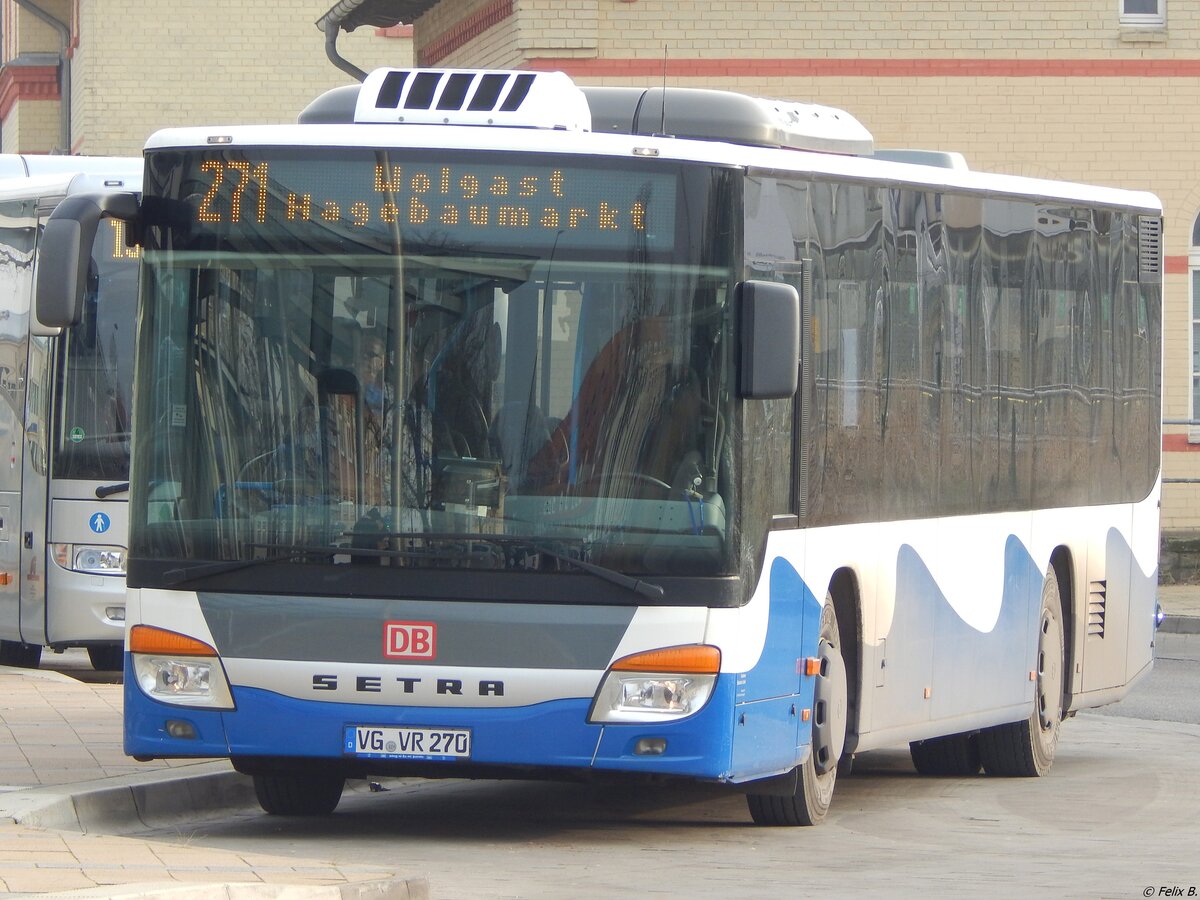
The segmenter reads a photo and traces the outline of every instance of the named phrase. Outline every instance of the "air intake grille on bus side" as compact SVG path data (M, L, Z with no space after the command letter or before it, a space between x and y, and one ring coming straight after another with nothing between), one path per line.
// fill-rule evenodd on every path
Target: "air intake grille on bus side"
M1107 580L1092 581L1089 587L1087 635L1101 638L1105 637L1105 628L1107 593Z
M381 69L369 74L359 94L354 121L368 123L447 124L542 128L569 130L590 130L591 118L586 98L568 77L558 72L541 73L481 70L419 70Z
M1148 276L1152 279L1156 279L1161 276L1162 268L1162 248L1161 244L1162 232L1162 219L1157 217L1141 216L1138 221L1138 242L1139 276Z

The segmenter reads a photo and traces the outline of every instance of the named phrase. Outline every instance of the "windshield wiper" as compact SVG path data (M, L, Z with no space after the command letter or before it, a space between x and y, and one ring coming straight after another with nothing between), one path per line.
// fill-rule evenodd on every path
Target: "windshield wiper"
M508 545L520 545L586 572L605 581L653 600L661 599L665 593L664 589L659 585L632 577L613 569L578 559L551 549L528 537L454 533L424 532L405 532L347 531L346 536L353 537L392 538L434 541L471 542L489 543L497 546ZM388 551L373 551L378 554Z
M535 542L526 542L535 551L578 568L604 580L651 599L661 599L665 592L662 586L641 580L612 569L574 558L551 550Z
M100 486L95 489L95 496L99 499L103 499L111 495L129 491L130 487L130 481L123 482Z
M323 547L289 547L291 552L276 556L237 560L207 562L168 570L163 573L163 583L168 586L175 586L187 581L276 563L293 561L306 556L319 555L331 556L340 555L354 555L377 556L379 551L337 546ZM274 545L251 545L271 549L281 549Z

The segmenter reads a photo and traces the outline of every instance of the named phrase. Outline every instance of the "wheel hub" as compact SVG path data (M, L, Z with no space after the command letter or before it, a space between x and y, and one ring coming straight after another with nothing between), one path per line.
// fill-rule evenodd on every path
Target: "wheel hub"
M839 649L823 639L819 647L820 670L815 684L812 738L814 767L818 774L822 774L837 766L844 747L848 708L848 694L846 668Z

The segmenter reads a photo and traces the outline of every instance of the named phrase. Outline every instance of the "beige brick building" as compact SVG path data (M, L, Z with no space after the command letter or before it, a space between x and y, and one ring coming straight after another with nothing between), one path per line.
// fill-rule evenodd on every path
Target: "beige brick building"
M168 4L139 0L0 0L3 35L3 68L0 72L0 151L33 153L60 152L94 155L139 153L146 137L160 126L294 121L298 112L318 93L352 80L326 59L324 34L314 24L330 8L330 0L273 0L269 3L228 0L173 0ZM363 27L339 39L339 52L363 69L412 63L411 28L381 29ZM67 104L61 99L64 82L69 92Z
M338 50L361 68L415 61L425 65L559 69L588 84L661 84L728 88L761 95L805 99L849 109L873 131L878 146L959 149L974 168L1151 190L1166 204L1165 416L1172 420L1200 418L1200 194L1192 155L1200 142L1200 42L1200 4L1178 0L1052 0L1036 5L978 0L696 0L396 0L413 27L382 30L365 27L342 37ZM324 57L324 37L314 24L332 2L176 0L168 5L109 0L1 0L4 28L0 102L4 150L133 153L156 126L208 122L289 121L316 92L350 80ZM1171 425L1163 443L1166 478L1200 477L1200 428ZM1168 484L1164 490L1163 525L1168 533L1200 532L1200 484ZM68 57L70 72L69 143L65 142L56 68L60 54ZM32 3L66 24L67 37L30 11Z

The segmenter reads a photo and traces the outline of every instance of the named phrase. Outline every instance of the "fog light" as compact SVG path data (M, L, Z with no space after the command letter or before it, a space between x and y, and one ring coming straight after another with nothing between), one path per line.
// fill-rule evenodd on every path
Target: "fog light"
M106 607L105 614L108 619L115 621L125 621L125 608L122 606L114 606L112 607Z
M168 735L173 738L192 740L197 738L195 729L192 723L184 720L167 720L165 724L165 728Z
M660 738L644 738L639 740L635 746L634 751L635 755L649 755L654 756L661 755L666 752L667 743L666 739Z

